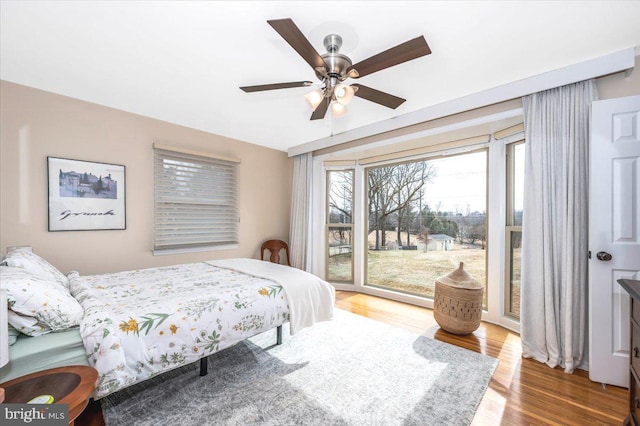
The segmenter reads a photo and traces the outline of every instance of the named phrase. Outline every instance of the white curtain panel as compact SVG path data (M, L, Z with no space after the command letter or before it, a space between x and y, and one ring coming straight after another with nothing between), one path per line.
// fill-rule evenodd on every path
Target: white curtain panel
M588 335L587 324L588 273L587 269L589 132L590 106L597 98L596 81L590 80L523 97L526 148L521 280L521 335L524 357L533 358L552 367L561 366L568 374L588 359L587 354Z
M291 215L290 234L290 242L291 262L292 266L302 270L309 271L311 263L309 259L310 251L308 246L310 234L310 216L312 180L312 153L306 153L293 157L294 164L293 173Z

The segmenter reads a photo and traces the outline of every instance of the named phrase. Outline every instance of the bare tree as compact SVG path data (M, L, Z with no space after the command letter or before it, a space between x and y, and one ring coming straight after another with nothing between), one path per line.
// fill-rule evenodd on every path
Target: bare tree
M391 181L394 171L392 167L381 167L368 170L368 185L369 207L369 232L375 229L375 248L379 249L380 245L385 245L385 240L386 220L391 208L392 200L386 187L385 183ZM382 231L382 244L380 244L380 231Z
M333 171L329 172L328 192L329 192L329 201L328 222L334 224L347 224L352 223L353 189L353 170L345 170L343 171ZM352 234L349 228L335 226L331 231L330 246L332 241L338 245L347 244L352 245L351 238Z
M479 241L482 249L486 248L485 247L486 233L486 214L483 212L473 212L469 217L470 224L468 230L468 241L470 245L475 245L476 241Z
M352 223L353 178L353 170L346 170L344 171L331 171L329 175L330 176L329 189L329 223Z
M425 244L425 248L424 251L427 252L428 250L428 245L431 241L429 228L422 228L418 234L417 235L417 240Z
M398 217L398 240L401 244L400 230L403 225L403 218L411 214L412 203L418 200L422 188L431 178L435 172L433 166L425 161L420 162L413 162L375 168L368 171L369 218L370 216L369 231L376 230L376 241L375 248L386 245L387 218L391 215L397 213Z

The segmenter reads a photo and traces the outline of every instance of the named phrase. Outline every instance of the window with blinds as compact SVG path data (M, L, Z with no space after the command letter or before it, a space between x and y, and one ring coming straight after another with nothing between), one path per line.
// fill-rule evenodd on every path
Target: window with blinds
M189 152L176 151L154 147L154 253L172 250L213 248L218 246L238 244L237 160L228 160L199 155Z

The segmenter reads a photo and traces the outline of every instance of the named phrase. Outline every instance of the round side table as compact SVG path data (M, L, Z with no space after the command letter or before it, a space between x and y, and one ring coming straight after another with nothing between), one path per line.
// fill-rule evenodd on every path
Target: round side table
M73 425L75 419L87 406L89 398L97 386L98 374L94 368L86 366L65 366L37 372L14 379L0 385L4 390L5 394L4 403L26 403L39 395L51 395L54 399L53 404L69 404L69 424Z

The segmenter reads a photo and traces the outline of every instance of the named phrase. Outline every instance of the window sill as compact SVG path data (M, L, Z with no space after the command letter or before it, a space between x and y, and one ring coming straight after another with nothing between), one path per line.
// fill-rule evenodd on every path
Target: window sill
M192 253L212 251L225 250L231 250L239 248L239 244L226 244L224 245L203 246L199 247L180 248L170 249L158 249L152 250L153 255L155 256L172 255L177 254Z

